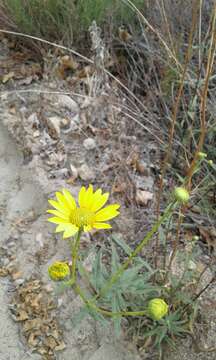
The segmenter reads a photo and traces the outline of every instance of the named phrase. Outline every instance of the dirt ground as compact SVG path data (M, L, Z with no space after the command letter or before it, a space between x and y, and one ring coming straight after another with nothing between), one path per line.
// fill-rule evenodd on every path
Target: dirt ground
M70 87L64 81L45 79L36 74L29 84L23 84L23 78L13 79L1 85L0 134L0 264L1 275L0 280L0 321L2 329L0 336L0 360L52 359L67 360L108 360L157 359L156 355L150 353L138 354L133 345L114 339L112 329L102 329L90 319L85 320L79 328L74 328L71 315L77 312L81 305L71 290L59 295L48 278L47 268L55 260L67 260L69 255L68 245L53 233L53 226L46 221L47 199L53 196L56 191L66 186L76 198L81 184L93 184L111 192L111 201L121 202L121 216L114 222L113 231L120 234L133 246L139 241L154 219L155 193L158 179L157 168L160 160L158 144L142 129L135 130L130 121L119 115L118 109L114 108L103 95L94 98L73 96ZM199 329L203 346L210 347L216 346L215 338L216 322L215 288L213 285L201 300L207 316L207 327ZM180 343L177 351L168 353L166 359L170 360L189 359L215 359L215 353L195 353L190 338ZM94 240L90 235L85 237L82 245L88 255ZM11 58L4 44L0 62L4 64ZM95 234L94 242L106 241L107 237L106 233ZM52 93L57 90L70 92L66 95ZM37 321L32 324L31 313ZM41 94L45 89L47 93Z

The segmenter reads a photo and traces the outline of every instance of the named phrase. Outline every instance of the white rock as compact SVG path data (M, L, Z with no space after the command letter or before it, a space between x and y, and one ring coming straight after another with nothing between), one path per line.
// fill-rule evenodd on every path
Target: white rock
M16 279L14 282L16 286L20 286L21 285L26 281L22 278L18 278L20 279Z
M79 109L78 105L72 98L67 95L59 95L58 100L58 105L63 107L71 111L76 113L77 111L78 113Z
M94 139L92 138L88 138L84 140L83 145L84 146L86 150L92 150L96 148L96 143Z
M153 199L153 193L151 193L151 192L138 189L136 192L136 200L137 204L141 205L142 206L144 205L145 206L149 204L147 203Z
M70 172L73 179L74 180L76 180L78 176L78 171L76 167L72 164L70 164Z
M56 117L51 117L46 119L47 124L48 132L51 138L56 139L58 139L60 136L60 121L59 117L58 117L54 116Z
M78 169L78 173L81 179L85 181L92 180L95 178L95 174L93 170L88 167L88 165L84 164Z

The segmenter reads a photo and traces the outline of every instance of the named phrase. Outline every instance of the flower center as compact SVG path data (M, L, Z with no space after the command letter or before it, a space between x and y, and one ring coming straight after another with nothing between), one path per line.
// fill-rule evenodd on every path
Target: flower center
M94 218L95 214L92 212L86 209L81 208L77 208L71 213L70 218L71 223L75 225L80 228L81 227L89 225L92 225L93 221L94 223Z

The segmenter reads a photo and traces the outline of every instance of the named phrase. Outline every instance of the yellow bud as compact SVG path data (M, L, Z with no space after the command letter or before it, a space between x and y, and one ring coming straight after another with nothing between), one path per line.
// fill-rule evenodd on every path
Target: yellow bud
M182 203L187 203L189 199L189 197L190 197L188 192L185 188L181 187L176 187L174 191L174 195L176 200Z
M199 152L198 154L198 158L202 160L203 159L207 157L207 154L203 152Z
M213 160L208 160L208 164L211 166L213 166Z
M66 278L70 273L70 269L67 263L63 262L55 261L50 267L49 265L48 271L50 278L55 281L62 280Z
M147 307L148 315L154 320L158 320L162 319L166 314L167 316L168 310L168 306L166 302L163 299L159 298L155 298L151 300L150 300L148 304L148 309Z

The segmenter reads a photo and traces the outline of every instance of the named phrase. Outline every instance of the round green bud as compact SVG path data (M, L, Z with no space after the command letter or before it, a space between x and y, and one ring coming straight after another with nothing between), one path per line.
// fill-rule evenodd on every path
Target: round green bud
M188 192L185 188L181 187L176 187L174 191L174 195L176 200L182 203L187 203L189 200L190 196Z
M192 238L192 241L198 241L199 240L199 236L198 235L194 235Z
M206 158L207 156L207 154L203 152L199 152L198 155L198 159L202 159L201 160Z
M150 300L148 304L147 311L149 316L154 320L158 320L162 319L166 314L167 316L168 310L168 306L166 302L163 299L159 298L155 298L151 300Z
M63 262L56 261L51 265L49 266L48 271L50 278L55 281L59 281L64 279L68 276L70 275L70 269L67 263Z
M213 164L213 160L209 159L211 160L208 160L208 164L211 166L213 166L214 162Z

